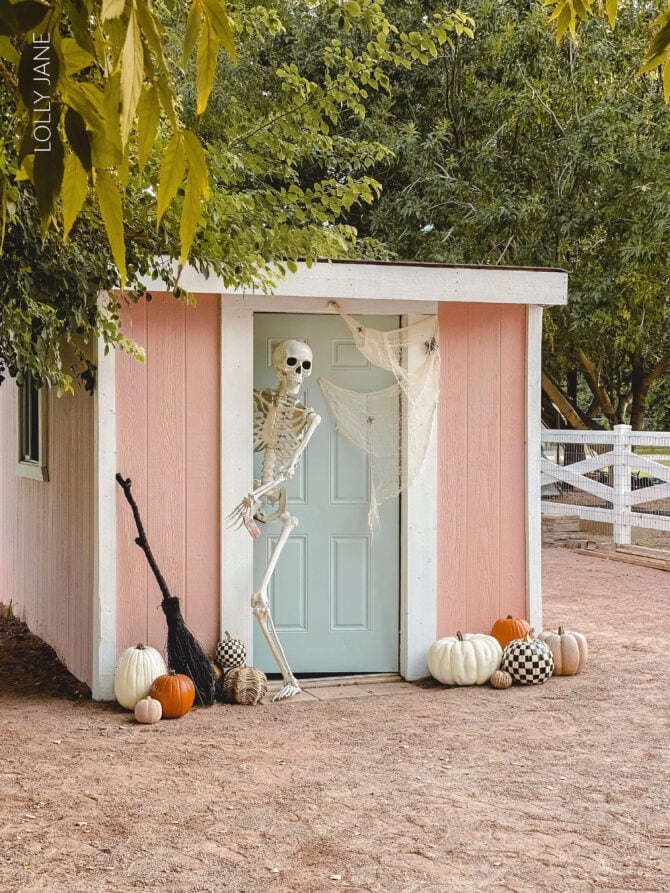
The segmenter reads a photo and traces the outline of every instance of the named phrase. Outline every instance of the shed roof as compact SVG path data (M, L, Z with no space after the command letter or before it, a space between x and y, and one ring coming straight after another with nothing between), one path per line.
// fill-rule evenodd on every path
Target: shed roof
M415 301L558 305L567 303L567 271L557 269L434 264L359 260L323 260L309 267L301 262L296 273L288 273L271 293L277 297L292 297L335 300L359 299ZM265 291L229 288L218 275L204 275L189 265L182 272L179 285L193 293L218 293L230 295L270 294ZM158 290L166 286L159 281L147 281L147 288Z

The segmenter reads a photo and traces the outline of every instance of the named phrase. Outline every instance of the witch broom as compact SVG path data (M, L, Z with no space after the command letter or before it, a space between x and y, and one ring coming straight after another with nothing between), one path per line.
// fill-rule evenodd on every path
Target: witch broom
M209 660L200 645L186 626L181 613L179 599L172 596L151 552L140 517L137 505L131 493L131 479L125 479L117 472L116 479L131 507L138 532L135 542L143 551L154 574L163 597L161 606L166 618L168 631L167 644L168 665L176 672L191 677L195 687L197 704L208 706L214 704L215 688L215 677Z

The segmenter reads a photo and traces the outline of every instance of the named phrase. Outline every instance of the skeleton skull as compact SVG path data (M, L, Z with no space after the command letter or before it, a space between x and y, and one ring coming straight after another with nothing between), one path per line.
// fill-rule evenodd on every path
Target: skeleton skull
M286 391L294 396L298 393L304 380L310 376L312 371L312 352L308 345L301 341L295 340L287 340L277 345L274 350L272 358L273 368L281 382L286 382Z

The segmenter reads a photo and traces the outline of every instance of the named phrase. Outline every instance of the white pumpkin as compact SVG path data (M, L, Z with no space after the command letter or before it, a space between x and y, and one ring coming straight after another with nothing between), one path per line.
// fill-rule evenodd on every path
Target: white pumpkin
M440 682L447 685L484 685L500 666L502 658L502 649L497 639L485 634L463 634L459 631L456 636L442 638L433 643L428 652L428 664L431 675Z
M114 678L114 694L119 704L126 709L133 710L139 700L147 696L154 680L159 676L168 674L167 668L163 657L156 649L142 644L127 649L120 655Z

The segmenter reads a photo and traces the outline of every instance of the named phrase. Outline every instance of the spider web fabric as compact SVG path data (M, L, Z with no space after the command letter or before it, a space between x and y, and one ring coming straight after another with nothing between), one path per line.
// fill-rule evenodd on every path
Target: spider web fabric
M437 316L432 316L413 324L388 332L365 326L342 311L337 310L353 335L355 346L372 364L392 372L397 382L381 391L359 392L341 388L325 378L319 379L319 385L330 408L338 430L352 443L367 455L370 469L370 504L368 518L369 530L374 533L379 527L379 507L384 500L395 497L412 485L423 467L431 437L439 394L439 377L440 363ZM403 419L406 419L407 431L403 431Z

